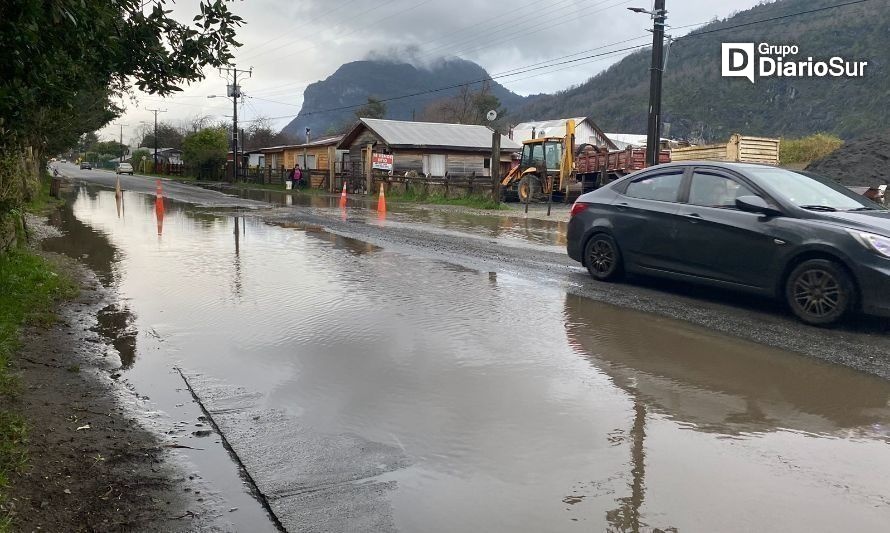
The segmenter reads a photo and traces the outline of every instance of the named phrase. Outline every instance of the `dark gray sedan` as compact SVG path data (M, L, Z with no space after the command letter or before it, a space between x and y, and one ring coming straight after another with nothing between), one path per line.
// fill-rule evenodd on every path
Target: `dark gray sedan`
M828 179L806 173L755 164L707 162L685 162L650 167L578 198L568 228L568 255L586 266L592 277L602 281L615 279L626 273L651 275L745 291L783 299L802 321L821 326L837 321L853 310L890 317L890 211Z

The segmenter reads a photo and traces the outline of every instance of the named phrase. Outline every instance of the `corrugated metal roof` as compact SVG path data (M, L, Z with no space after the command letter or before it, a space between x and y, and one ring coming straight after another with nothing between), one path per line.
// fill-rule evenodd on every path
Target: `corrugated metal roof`
M362 122L373 131L390 146L424 146L448 148L490 149L492 142L492 130L485 126L441 123L417 122L362 118ZM502 134L501 139L501 150L520 150L522 146Z
M530 130L534 127L536 132L540 132L542 128L547 131L554 129L559 131L562 133L555 133L555 136L565 136L565 126L567 120L574 120L577 125L586 120L587 120L587 117L568 117L570 118L552 120L538 121L531 121L518 124L513 127L514 132L518 130Z

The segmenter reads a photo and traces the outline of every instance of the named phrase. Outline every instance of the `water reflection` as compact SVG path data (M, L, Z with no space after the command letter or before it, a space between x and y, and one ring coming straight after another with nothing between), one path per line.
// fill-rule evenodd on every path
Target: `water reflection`
M130 369L135 361L137 332L132 329L133 315L126 306L122 307L113 304L101 309L97 315L98 323L94 330L110 341L119 354L122 369Z
M606 512L606 519L609 526L607 532L639 532L644 524L641 520L641 509L643 505L645 496L645 468L646 406L638 399L634 404L634 411L633 424L630 431L630 460L631 474L628 486L630 494L617 499L618 507ZM672 527L660 531L675 531Z
M233 232L234 236L235 250L233 261L233 294L239 299L242 295L241 265L240 250L241 226L239 223L239 216L234 216L234 227ZM246 235L246 224L244 224L243 227Z
M424 224L443 229L480 235L491 238L500 238L553 246L565 246L567 222L556 220L545 220L502 215L494 213L481 215L460 209L436 209L422 208L408 204L387 204L385 210L379 209L379 198L372 195L349 198L349 206L356 212L373 219L382 220L381 213L385 213L388 221L404 224ZM342 219L346 219L346 204L340 196L321 194L305 194L280 191L240 189L241 190L223 189L225 193L234 194L245 199L261 201L275 205L308 207L322 209L338 210Z
M66 203L50 215L50 224L62 231L62 236L44 240L41 247L45 250L62 254L85 263L97 276L102 284L109 287L117 283L115 268L119 260L115 251L106 236L84 224L74 215L72 206L78 193L68 196ZM118 352L122 368L127 369L131 368L135 362L137 333L132 326L134 318L128 306L111 304L99 311L97 315L97 324L93 329L107 339ZM115 194L116 209L122 209L124 195ZM98 201L98 196L81 191L80 193L93 201Z
M877 378L748 342L715 335L690 325L607 306L569 294L565 300L565 326L569 344L581 355L610 376L614 383L651 408L699 431L736 435L787 429L816 434L879 436L890 427L890 384Z
M62 236L47 239L42 242L42 248L48 251L62 254L81 261L93 271L104 285L108 286L114 283L115 277L113 266L117 260L115 250L104 236L94 231L88 226L83 223L74 215L70 204L73 202L73 195L64 206L50 214L49 219L50 224L62 231Z

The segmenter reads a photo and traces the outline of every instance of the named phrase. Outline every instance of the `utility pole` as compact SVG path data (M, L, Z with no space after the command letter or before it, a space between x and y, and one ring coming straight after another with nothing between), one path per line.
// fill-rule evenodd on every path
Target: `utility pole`
M119 164L123 162L124 152L124 146L122 141L123 131L123 127L128 126L128 124L114 124L119 126L120 128L120 138L119 142L120 154Z
M494 126L492 136L492 147L490 163L490 173L492 180L492 201L499 203L501 195L499 169L500 171L500 148L501 136L496 126L495 128Z
M157 157L158 147L157 122L157 117L158 113L162 113L168 110L152 109L148 109L146 110L154 113L154 162L153 171L157 172L158 161Z
M654 21L653 33L652 60L650 70L650 95L647 134L647 164L650 166L659 164L661 129L662 79L664 68L663 42L666 17L665 0L654 0L654 8L652 12L648 12Z
M238 74L242 73L252 77L252 66L250 70L239 69L234 64L232 67L222 68L221 71L232 74L232 84L227 87L227 95L233 100L233 117L232 140L233 164L233 181L237 181L239 173L238 152L239 140L237 107L238 109L238 100L241 96L241 90L238 84Z
M307 181L303 183L308 182L308 172L309 168L308 163L308 145L310 142L310 128L307 127L305 130L305 142L303 152L303 176L305 176Z

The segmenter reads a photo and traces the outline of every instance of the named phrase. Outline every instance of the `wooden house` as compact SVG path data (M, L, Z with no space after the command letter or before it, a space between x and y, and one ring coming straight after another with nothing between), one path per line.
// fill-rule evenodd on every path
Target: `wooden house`
M397 176L413 175L434 177L455 176L490 176L493 131L486 126L389 120L362 118L343 137L338 146L341 150L348 151L344 171L354 177L359 176L367 178L369 185L372 173L381 172ZM509 169L512 153L521 151L521 145L501 134L501 154L496 166L501 175Z
M329 170L332 158L336 163L339 159L336 153L336 147L343 137L342 135L336 135L317 139L303 144L284 146L282 157L283 166L288 169L293 169L296 164L299 164L301 168L311 170ZM333 148L335 152L332 156L331 149Z

